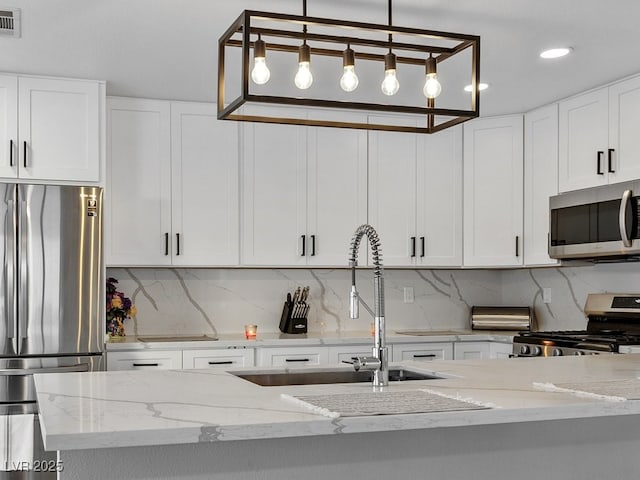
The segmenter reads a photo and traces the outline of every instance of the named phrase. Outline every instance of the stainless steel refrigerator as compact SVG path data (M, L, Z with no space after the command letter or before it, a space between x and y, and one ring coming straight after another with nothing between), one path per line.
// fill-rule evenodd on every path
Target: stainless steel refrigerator
M0 274L0 472L3 478L46 478L47 474L33 471L44 461L55 461L55 453L43 452L37 415L37 404L32 375L38 373L102 370L105 327L103 323L104 297L104 280L102 250L102 188L88 187L13 184L0 184L0 245L2 256L2 270Z

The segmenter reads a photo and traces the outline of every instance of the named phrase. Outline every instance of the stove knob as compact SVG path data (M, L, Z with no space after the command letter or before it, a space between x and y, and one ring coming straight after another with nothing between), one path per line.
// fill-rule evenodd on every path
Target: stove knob
M521 354L525 355L530 353L530 349L528 345L522 345L520 348L520 354Z
M582 351L575 351L573 355L580 356L582 356L586 354Z
M558 348L554 348L552 352L552 355L555 356L562 356L563 354L562 350Z
M531 353L532 356L540 356L542 353L542 348L539 346L534 346Z

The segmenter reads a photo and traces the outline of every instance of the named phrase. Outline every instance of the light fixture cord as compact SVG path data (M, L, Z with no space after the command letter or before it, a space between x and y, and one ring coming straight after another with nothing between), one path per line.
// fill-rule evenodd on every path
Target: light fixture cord
M388 23L389 27L392 27L392 0L388 0ZM393 40L393 36L390 32L388 35L389 47L390 54L392 50L391 45Z
M307 18L307 1L305 0L303 0L303 17ZM303 33L306 34L307 32L307 23L303 24ZM306 45L306 39L305 37L304 42Z

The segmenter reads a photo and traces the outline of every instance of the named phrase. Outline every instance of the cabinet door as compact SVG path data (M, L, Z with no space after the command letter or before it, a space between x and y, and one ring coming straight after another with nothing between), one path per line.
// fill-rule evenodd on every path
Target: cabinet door
M98 82L27 77L19 77L19 95L18 99L19 121L19 177L26 179L83 181L94 182L100 181L100 87Z
M306 195L307 183L306 160L306 131L304 127L297 126L250 123L243 123L242 128L243 139L242 143L243 171L242 193L243 203L242 254L241 262L245 265L306 265L306 253L309 247L306 232Z
M417 174L417 264L427 266L462 266L462 126L451 128L433 135L418 135Z
M105 228L105 256L107 265L147 266L171 264L171 241L170 124L170 108L168 102L136 99L109 98L107 112L107 176Z
M558 106L554 104L525 114L525 125L524 186L524 264L529 265L544 265L557 264L558 260L552 259L548 256L549 213L549 197L558 194Z
M510 358L510 356L513 352L513 343L504 343L490 342L490 358L495 359Z
M13 178L17 177L18 167L18 129L17 91L18 85L17 76L5 75L0 75L0 177Z
M329 358L328 347L289 347L285 348L261 348L257 350L257 366L273 366L302 367L312 365L327 364Z
M121 352L107 352L107 371L126 370L182 369L182 353L179 349L174 351L168 350L166 351L143 351Z
M218 121L215 104L203 104L172 102L171 109L172 220L173 265L190 266L237 265L239 261L239 235L238 122Z
M454 360L488 359L490 356L490 342L456 342L454 345Z
M640 76L630 80L613 85L609 89L609 148L614 149L611 153L611 166L608 161L609 151L607 151L607 169L609 173L609 183L640 179L640 136L638 132L640 124Z
M465 193L464 206L465 217L464 224L464 265L469 266L513 266L522 265L523 194L523 116L507 116L475 120L464 124L464 189Z
M369 222L376 230L380 237L385 267L414 265L417 256L416 209L416 175L417 135L408 133L369 131Z
M250 367L254 366L254 349L250 348L248 349L235 349L213 350L208 349L190 350L184 350L182 354L182 363L184 369L214 369L223 370L233 368Z
M367 136L365 131L333 128L308 127L308 201L307 240L310 245L306 252L309 265L335 266L348 266L348 248L351 237L358 226L367 222Z
M449 342L443 343L425 343L403 344L394 344L392 348L392 361L399 362L408 360L426 362L436 360L453 360L453 344Z
M606 156L608 145L608 89L604 88L559 103L559 191L561 192L607 184L607 174Z

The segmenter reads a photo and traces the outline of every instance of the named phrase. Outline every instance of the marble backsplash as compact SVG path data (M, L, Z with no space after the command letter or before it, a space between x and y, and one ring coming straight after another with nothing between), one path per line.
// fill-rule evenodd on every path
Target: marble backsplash
M349 320L348 307L350 284L350 271L346 269L223 269L153 268L109 268L106 274L119 280L118 289L131 298L138 310L136 318L126 322L127 334L165 334L240 333L246 323L256 323L260 332L277 332L282 307L287 291L293 291L297 285L310 285L309 330L315 332L368 331L371 320L367 312L361 309L361 319ZM468 327L471 305L488 305L534 306L539 329L583 329L586 323L582 310L587 294L595 292L640 292L640 264L634 263L552 268L500 270L384 270L387 330L410 329L458 329ZM373 289L372 272L367 269L357 271L358 288L365 302L372 304ZM404 287L414 288L414 303L404 303ZM551 288L551 303L543 303L542 288Z

